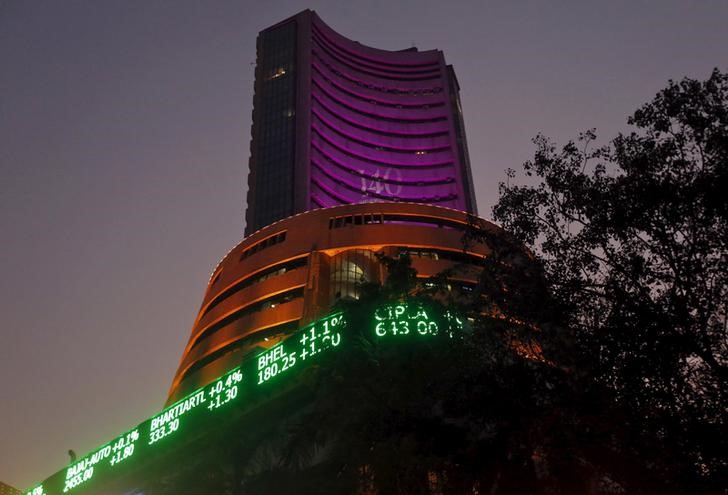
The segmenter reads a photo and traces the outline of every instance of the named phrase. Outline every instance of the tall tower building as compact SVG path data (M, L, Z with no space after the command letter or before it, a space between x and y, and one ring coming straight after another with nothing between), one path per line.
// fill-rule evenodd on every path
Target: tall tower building
M348 39L332 30L312 10L307 10L260 32L257 41L257 59L245 234L250 234L277 220L312 209L347 204L388 201L423 203L448 207L477 214L457 81L453 70L439 50L419 51L415 48L396 51L375 49Z
M240 486L243 463L254 467L266 456L278 421L294 416L313 399L296 376L322 354L345 348L351 340L340 301L360 299L366 283L384 285L388 273L380 258L407 256L423 289L438 286L450 297L466 300L476 294L485 258L491 254L490 239L503 234L498 226L477 217L457 80L440 51L387 51L367 47L336 34L308 9L259 33L245 237L223 257L213 270L162 411L68 465L27 492L31 495L59 495L157 493L161 488L176 493L218 493L223 479L229 487ZM426 311L414 301L394 300L371 312L370 337L386 344L404 336L428 339L463 324L456 316L434 306Z
M227 253L212 273L206 292L169 392L168 403L173 403L196 389L209 383L245 359L288 338L296 330L329 313L336 300L343 298L358 299L360 282L383 282L386 272L377 259L377 253L393 257L408 253L419 278L426 280L446 271L450 272L452 294L470 293L478 282L482 260L490 251L490 247L479 241L463 246L463 234L475 225L494 234L500 231L497 226L458 210L422 204L382 202L331 207L307 212L280 220L249 235Z
M375 256L409 253L421 278L458 266L463 269L453 290L466 289L477 282L477 265L489 249L482 244L463 249L461 237L473 220L476 209L457 81L440 50L418 51L414 48L398 51L375 50L333 32L312 10L307 10L258 33L257 56L245 238L226 255L214 271L168 396L169 404L209 382L249 355L282 341L299 328L326 314L339 298L356 298L359 282L381 282L384 275ZM489 223L480 221L484 228L497 229Z

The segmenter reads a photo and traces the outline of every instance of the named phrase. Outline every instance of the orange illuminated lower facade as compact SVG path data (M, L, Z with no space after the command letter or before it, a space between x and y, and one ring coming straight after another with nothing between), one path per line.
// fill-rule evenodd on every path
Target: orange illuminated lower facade
M308 211L276 222L248 236L224 257L213 272L168 397L168 404L208 383L239 364L244 357L274 345L300 327L326 314L339 298L357 298L360 282L381 282L385 274L376 256L380 253L394 257L407 253L420 278L429 278L450 268L449 283L453 291L469 291L477 282L481 260L490 253L487 246L478 242L463 244L464 233L471 227L500 232L500 227L461 211L434 206L410 203L366 203Z

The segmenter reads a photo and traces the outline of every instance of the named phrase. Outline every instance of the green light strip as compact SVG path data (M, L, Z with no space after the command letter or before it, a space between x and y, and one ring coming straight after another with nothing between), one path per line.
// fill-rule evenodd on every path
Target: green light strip
M435 321L431 319L424 307L420 306L416 306L413 308L406 304L397 304L395 305L386 305L379 308L375 311L374 318L376 322L375 327L375 335L378 337L386 337L403 336L416 333L422 336L430 336L439 334L439 325Z
M147 439L146 446L152 446L178 432L183 419L191 415L213 411L235 400L238 396L239 386L243 378L241 369L237 368L224 375L214 382L196 391L162 411L157 415L139 425L134 429L116 438L68 467L63 476L62 493L67 493L97 477L97 473L112 470L145 449L145 444L139 440L143 437ZM44 486L49 480L29 491L26 495L49 495L57 492L51 489L46 493Z
M257 357L257 385L261 385L278 376L285 374L298 365L329 349L335 348L340 345L342 337L340 330L345 324L343 316L339 313L326 317L306 327L295 334L290 338L285 340Z
M290 370L302 368L304 363L323 353L339 348L344 340L342 329L347 325L341 313L334 313L302 328L275 346L244 362L215 381L193 392L127 432L117 437L25 493L28 495L60 495L89 484L91 480L115 473L132 458L146 458L145 454L157 454L158 446L172 443L185 424L196 418L204 419L218 410L238 401L242 394L244 386L255 388L273 381L280 376L292 374ZM448 310L443 313L439 321L433 317L439 313L418 303L399 303L380 306L374 313L371 327L375 338L387 340L408 336L421 337L430 337L441 334L452 336L454 331L463 328L463 322Z

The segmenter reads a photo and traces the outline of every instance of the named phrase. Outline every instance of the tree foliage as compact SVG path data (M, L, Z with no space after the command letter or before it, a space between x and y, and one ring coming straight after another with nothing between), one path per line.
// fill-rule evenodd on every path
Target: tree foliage
M614 428L608 446L615 455L638 460L645 471L644 478L661 481L678 492L691 489L710 490L728 486L727 400L728 366L728 200L728 74L715 70L705 82L688 79L671 83L627 120L635 130L619 135L606 146L594 147L595 131L588 131L559 150L543 135L534 139L537 149L534 159L523 165L527 176L538 179L537 185L510 185L514 172L509 170L509 182L500 186L501 196L493 215L509 231L533 249L541 261L559 323L573 333L585 357L580 372L600 388L598 396L610 398L599 418L602 429ZM650 491L635 480L622 476L623 486ZM627 470L613 466L609 476L625 475ZM592 461L608 457L604 451Z
M560 325L541 265L523 245L501 230L483 229L475 223L465 243L475 240L487 243L492 252L484 261L481 283L470 296L450 297L447 272L420 285L408 258L380 258L389 275L384 285L364 284L360 300L341 303L349 324L346 330L349 346L309 370L305 383L312 401L276 432L277 448L265 452L267 464L243 480L245 494L269 493L524 494L595 493L600 483L615 483L594 459L606 452L602 445L612 432L596 428L595 417L605 401L586 379L572 331ZM456 336L383 343L372 337L372 312L383 303L406 300L417 305L455 307L470 319L466 331ZM633 466L621 458L611 462L638 478Z

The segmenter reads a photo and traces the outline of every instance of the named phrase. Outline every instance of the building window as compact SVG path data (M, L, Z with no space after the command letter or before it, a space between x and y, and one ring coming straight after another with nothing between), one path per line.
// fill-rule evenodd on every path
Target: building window
M269 279L306 266L307 264L307 256L303 256L286 262L274 265L254 275L246 277L218 294L208 305L203 311L200 317L205 315L224 300L246 288Z
M360 287L362 283L372 281L377 279L378 269L378 262L374 253L368 250L351 250L339 254L332 258L330 268L330 293L332 302L338 299L350 298L358 299L360 295Z
M400 254L406 254L411 257L426 258L436 260L440 259L439 253L434 250L418 249L404 248L400 248Z
M283 231L268 237L260 241L245 249L241 254L240 259L241 261L246 258L266 248L285 241L286 237L286 231Z
M201 334L197 336L191 348L193 349L202 343L208 341L210 337L229 325L245 317L271 308L281 304L284 304L303 297L304 291L304 287L298 287L279 294L274 295L261 301L248 305L219 320L204 330Z
M267 77L267 80L271 80L276 79L283 76L287 73L286 69L283 67L279 67L274 70L272 74Z
M329 220L329 229L333 229L355 225L362 225L379 224L383 223L383 218L382 214L361 214L359 215L352 215L337 217L331 217Z
M439 249L411 248L402 246L398 248L400 254L406 254L411 257L424 258L435 260L446 260L461 264L480 266L484 257L469 252L461 251L456 251Z

